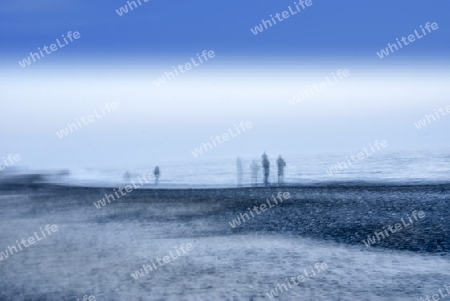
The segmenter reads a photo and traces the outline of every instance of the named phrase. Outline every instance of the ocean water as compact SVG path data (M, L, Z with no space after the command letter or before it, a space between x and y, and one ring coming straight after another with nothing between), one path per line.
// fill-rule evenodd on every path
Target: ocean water
M285 171L285 182L289 184L307 184L345 182L418 183L450 182L450 149L428 150L404 150L390 151L382 149L359 161L351 163L350 156L356 152L327 153L303 155L283 155L287 165ZM159 187L165 188L208 187L235 187L237 183L237 174L236 157L229 157L214 159L197 157L193 160L181 161L152 162L136 168L82 169L69 169L70 173L63 175L56 175L54 171L34 171L48 174L45 181L51 183L70 185L103 186L118 186L127 184L133 181L143 187L153 187L154 183L147 183L139 184L138 177L142 177L145 173L152 173L155 166L160 165L161 174ZM250 165L254 159L261 166L261 154L253 157L241 157L243 169L243 186L251 185ZM276 159L279 155L269 154L270 164L270 183L277 183ZM336 165L340 161L342 168L330 174L330 168ZM130 173L130 181L124 181L125 171ZM259 169L258 182L262 183L262 168ZM346 161L347 167L343 165Z

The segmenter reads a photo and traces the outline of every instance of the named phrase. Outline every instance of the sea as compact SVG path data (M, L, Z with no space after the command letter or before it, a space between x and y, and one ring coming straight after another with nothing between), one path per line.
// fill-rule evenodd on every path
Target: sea
M450 148L442 149L405 149L393 151L382 149L361 160L353 163L350 157L352 153L342 152L311 154L289 154L282 156L286 163L284 183L303 185L346 183L367 183L412 184L450 182ZM215 188L236 187L238 183L237 156L216 158L203 158L199 157L192 160L170 160L159 162L145 162L139 167L130 168L122 167L100 168L76 168L53 170L10 169L0 175L7 177L15 174L34 173L44 175L44 181L53 184L96 187L116 187L130 184L132 180L141 187L150 188L155 186L154 181L147 183L143 180L141 186L138 177L142 178L144 174L153 173L155 166L159 165L161 173L158 188ZM254 159L260 165L257 182L262 183L263 178L261 164L261 155L256 155L252 157L239 157L242 163L242 186L250 186L252 181L250 166ZM270 174L269 181L273 184L278 182L276 161L279 155L268 154L270 162ZM337 167L337 162L341 162L342 169L338 168L336 172L330 172L330 168ZM128 171L129 180L125 175Z

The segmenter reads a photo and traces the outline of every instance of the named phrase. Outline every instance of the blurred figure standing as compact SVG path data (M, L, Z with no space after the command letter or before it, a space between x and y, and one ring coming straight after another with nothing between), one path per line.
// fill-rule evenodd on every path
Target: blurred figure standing
M238 187L242 186L243 171L242 162L240 158L238 157L236 161L237 167L237 183Z
M251 165L250 168L251 170L252 186L257 186L257 177L259 169L260 168L256 161L257 160L253 160Z
M268 159L268 157L265 152L264 152L262 156L262 162L264 178L264 185L267 186L269 185L269 180L268 182L269 175L270 163Z
M156 166L154 170L155 182L155 186L157 186L159 182L160 172L159 166Z
M130 182L130 175L128 171L126 172L125 173L123 177L123 180L128 183Z
M284 169L286 165L285 161L284 160L280 154L278 160L277 158L278 175L278 183L281 184L283 183L284 179Z

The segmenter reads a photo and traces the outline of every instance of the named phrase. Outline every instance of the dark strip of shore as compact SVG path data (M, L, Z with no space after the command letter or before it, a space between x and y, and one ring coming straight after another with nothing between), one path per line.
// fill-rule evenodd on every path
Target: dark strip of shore
M72 187L43 184L34 184L29 182L21 184L0 184L0 194L5 195L17 193L29 195L30 202L51 205L44 208L88 206L86 210L96 216L95 223L132 222L138 220L157 219L162 222L176 220L188 226L192 221L202 221L206 227L200 232L192 230L191 235L196 236L246 234L274 234L294 237L298 236L360 246L365 249L364 240L383 229L407 219L414 210L425 212L425 217L411 225L381 240L369 248L382 248L444 254L450 249L450 224L448 204L450 197L450 184L377 184L359 183L312 185L292 185L281 187L269 187L217 189L137 189L99 209L92 204L107 194L113 193L111 188ZM266 203L266 199L279 192L289 192L291 198L233 228L228 224L241 213L248 213L248 209ZM166 205L171 208L179 204L181 209L176 215L172 214L153 216L149 210L142 210L139 206L150 206L152 204ZM182 212L189 204L207 208L194 213L190 211Z

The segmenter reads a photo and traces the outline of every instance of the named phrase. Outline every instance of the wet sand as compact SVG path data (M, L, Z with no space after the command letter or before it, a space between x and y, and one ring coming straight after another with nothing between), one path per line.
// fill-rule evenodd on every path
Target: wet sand
M40 184L0 186L1 223L0 252L15 244L15 240L25 239L47 224L57 224L58 232L1 261L0 300L75 300L85 295L93 295L100 300L268 300L266 293L318 262L326 262L328 269L281 294L278 300L411 300L437 293L438 289L450 283L448 250L450 246L448 208L450 185L332 185L320 186L186 190L136 190L99 209L92 204L113 190L109 189L74 187L62 187ZM361 240L385 227L399 222L414 210L424 210L425 218L367 248ZM193 250L136 280L130 274L184 244L192 244ZM290 198L233 228L228 223L255 206L259 206L278 192L289 192Z

